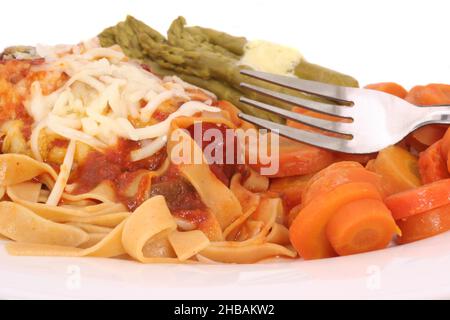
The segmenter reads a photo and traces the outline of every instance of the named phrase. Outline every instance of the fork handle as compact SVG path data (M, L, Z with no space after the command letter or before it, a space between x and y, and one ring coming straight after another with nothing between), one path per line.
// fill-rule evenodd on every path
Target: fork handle
M450 105L439 105L435 106L431 106L421 107L418 108L423 109L424 113L422 118L418 127L421 126L429 124L450 124Z

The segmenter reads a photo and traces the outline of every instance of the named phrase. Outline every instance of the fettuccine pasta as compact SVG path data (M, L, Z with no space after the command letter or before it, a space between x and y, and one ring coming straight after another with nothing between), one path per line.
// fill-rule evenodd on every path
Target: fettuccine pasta
M138 63L129 60L118 47L100 48L96 39L73 47L37 47L39 58L3 61L0 65L0 138L0 235L6 239L6 250L13 255L115 258L135 260L142 263L253 263L276 257L294 258L297 254L290 245L281 199L268 191L269 180L245 165L212 164L208 163L204 145L195 140L193 129L197 124L218 130L248 128L253 126L238 119L232 106L218 103L215 96L209 92L186 83L176 77L160 78ZM177 154L186 161L179 164L173 156L180 145L189 146Z

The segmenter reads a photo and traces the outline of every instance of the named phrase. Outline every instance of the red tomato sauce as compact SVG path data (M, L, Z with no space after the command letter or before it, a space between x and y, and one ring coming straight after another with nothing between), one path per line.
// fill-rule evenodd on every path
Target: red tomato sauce
M90 191L103 181L111 181L116 193L117 198L132 211L150 196L163 195L171 213L198 225L209 219L207 209L194 187L182 176L175 165L171 165L165 173L161 176L150 179L144 177L139 183L138 192L132 197L124 196L124 192L133 181L142 173L142 169L153 171L159 168L167 157L166 150L162 150L153 156L137 162L131 162L129 156L131 151L139 148L139 143L127 140L119 140L117 146L103 153L95 151L90 153L84 163L77 168L69 181L77 185L73 193L78 194ZM244 166L237 163L235 151L234 156L234 163L230 164L220 163L211 163L210 167L212 171L224 184L228 185L232 176L237 172L245 172ZM217 128L225 135L226 126L218 124L204 123L202 127L202 137L205 130L212 128ZM225 163L227 149L225 140L220 145L223 149ZM210 142L202 140L202 149L215 141ZM194 126L187 129L193 134Z
M135 199L125 199L122 195L125 189L142 169L146 170L153 171L159 168L163 163L166 158L166 150L161 150L152 156L142 160L134 162L130 161L130 152L140 147L139 143L121 139L115 147L107 150L103 153L96 151L90 152L85 161L75 170L70 179L70 183L76 183L76 187L73 193L79 194L88 192L104 181L111 181L118 197L130 210L134 210L137 205L139 196L141 197L144 195L136 195Z
M211 144L215 145L211 155L205 154L211 170L218 179L222 181L225 185L229 186L231 178L237 172L243 173L245 170L245 165L239 164L237 158L239 150L238 144L236 135L234 138L234 146L230 146L226 138L226 130L230 128L222 124L204 122L201 125L201 146L203 150ZM214 136L211 141L207 141L205 138L205 132L210 129L218 129L222 136L221 141L215 141ZM220 150L223 157L222 161L219 163L214 162L215 154L215 150ZM191 124L187 129L193 139L194 139L194 133L196 126ZM232 163L227 163L227 154L230 154L229 158L233 159Z
M173 215L188 221L197 227L199 226L207 220L209 214L206 207L194 187L183 177L181 175L178 169L175 165L170 165L167 171L161 176L153 178L150 193L151 196L162 195L164 196L169 209Z
M40 80L40 78L45 77L45 72L32 72L30 68L34 65L38 65L43 63L45 59L23 60L16 59L14 60L0 60L0 100L2 104L0 108L0 124L9 120L22 120L23 124L22 131L25 139L29 139L31 135L31 130L33 123L33 119L26 110L23 103L29 92L29 88L34 81ZM47 83L49 91L44 90L44 94L48 94L58 88L64 81L64 77L60 77L51 83Z
M164 121L165 120L169 117L170 114L169 113L158 110L154 110L156 111L152 114L152 118L160 122Z
M51 149L55 147L66 148L68 147L69 141L65 139L59 138L55 139L54 139L50 142L50 146L49 149Z
M155 177L152 181L151 191L150 192L151 196L160 195L164 196L170 211L174 214L179 211L193 210L200 209L202 210L206 208L196 190L185 178L181 176L178 169L175 165L171 165L165 173L165 174L159 177Z

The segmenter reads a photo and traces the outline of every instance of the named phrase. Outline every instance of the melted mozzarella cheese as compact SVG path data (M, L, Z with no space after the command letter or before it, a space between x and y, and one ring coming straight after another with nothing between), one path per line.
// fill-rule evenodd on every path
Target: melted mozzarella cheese
M211 106L211 101L202 102L190 100L187 89L198 88L186 83L175 76L160 78L144 69L137 63L128 60L119 47L102 48L95 39L73 47L63 46L37 46L37 53L45 58L45 63L36 67L44 71L58 71L68 75L68 79L62 87L49 95L44 95L39 82L32 83L30 97L25 104L28 112L34 118L35 123L31 138L31 148L35 157L41 159L38 144L39 134L42 129L46 128L70 140L82 142L96 149L101 149L116 143L118 138L122 138L138 141L145 140L146 144L141 150L137 150L132 158L139 159L154 154L165 145L167 135L172 119L181 116L191 116L199 112L218 112L219 109ZM151 117L160 105L174 98L184 103L164 121L149 125ZM137 128L132 125L133 119L148 125ZM215 99L214 95L206 91L204 93Z
M75 140L71 140L69 144L62 164L60 167L60 171L56 180L53 188L46 202L47 205L56 206L59 202L66 186L69 178L73 163L76 149L76 144Z

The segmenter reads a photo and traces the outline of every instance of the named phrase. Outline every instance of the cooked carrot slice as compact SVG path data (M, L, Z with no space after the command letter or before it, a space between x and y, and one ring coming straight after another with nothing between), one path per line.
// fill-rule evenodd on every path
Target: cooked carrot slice
M418 105L425 106L444 104L450 103L450 85L442 84L430 84L426 86L417 86L412 88L408 93L405 99L411 103Z
M443 125L429 125L422 127L414 131L411 135L416 141L426 146L429 146L441 139L444 135L447 129L447 126Z
M335 152L336 157L336 161L355 161L364 164L368 162L369 160L374 158L377 154L364 154L360 155L358 154L349 154L345 153ZM317 118L327 120L338 122L351 122L345 119L329 115L316 112L299 107L293 107L292 111L308 116ZM328 136L337 137L341 137L342 135L331 132L313 127L305 125L301 123L288 119L285 123L289 126L307 131L312 132L323 134Z
M319 171L333 163L334 159L334 155L331 151L305 144L291 140L286 138L280 137L279 152L273 155L272 160L274 161L278 161L279 167L278 171L270 176L273 177L285 177L312 174ZM250 163L250 166L258 172L264 167L269 167L269 165L261 164L259 160L258 163Z
M439 140L420 154L418 163L419 167L419 171L422 179L422 182L426 184L443 179L450 178L450 175L448 171L446 162L441 153L442 140Z
M367 89L371 89L388 93L399 97L403 99L405 98L407 94L407 90L402 86L396 83L392 82L384 82L380 83L370 84L364 87Z
M448 128L445 133L442 139L441 150L441 154L444 159L447 159L450 149L450 128Z
M363 165L365 165L370 161L376 158L377 154L378 153L364 154L350 154L338 152L336 152L336 161L350 161L357 162Z
M334 160L334 156L330 151L309 145L298 143L293 143L290 147L280 147L279 164L279 170L275 177L283 177L309 174L314 173L330 165Z
M350 168L363 168L363 167L360 163L351 161L343 161L341 162L336 162L328 166L322 170L314 174L308 181L304 189L304 191L308 189L313 184L318 180L324 176L325 176L331 172L338 170L340 170Z
M302 114L306 116L312 117L320 119L338 122L349 122L351 121L342 118L316 112L306 109L299 107L293 107L291 111ZM314 132L330 136L336 137L340 137L341 135L328 131L309 126L302 124L302 123L287 119L286 123L287 125L296 128L311 132Z
M370 171L375 172L374 165L375 167L375 159L371 159L373 160L368 161L365 167L366 169Z
M333 216L330 220L326 229L327 237L335 251L340 255L348 255L371 251L386 248L392 239L397 230L397 227L391 213L382 201L374 199L363 199L351 202L341 207Z
M279 178L272 178L270 184L269 191L277 193L281 198L283 202L286 212L289 212L292 208L301 203L302 199L302 193L308 182L311 179L312 175L306 175L302 176L298 176Z
M384 192L382 181L382 176L368 170L361 166L352 166L347 163L338 167L337 162L335 165L323 170L320 174L320 177L316 178L305 187L302 197L302 202L304 206L317 197L327 193L340 185L352 182L364 182L373 184L383 196Z
M432 83L427 86L433 89L437 92L438 92L439 100L438 104L446 104L450 103L450 85L448 84L446 84Z
M300 255L305 259L317 259L335 256L336 253L327 238L326 231L326 227L331 218L337 210L347 203L361 199L375 199L382 200L377 188L373 185L369 183L347 183L339 186L322 197L318 197L313 200L298 213L290 228L290 238L291 242Z
M442 137L441 152L442 158L445 159L447 167L447 169L450 173L450 127L446 132L443 138Z
M429 106L433 105L446 104L450 103L450 85L440 84L430 84L426 86L416 86L411 89L405 99L411 103L421 106ZM429 146L443 137L447 126L442 125L427 125L413 132L411 136L419 142L425 145Z
M383 179L384 186L387 194L392 194L417 187L421 185L421 182L419 174L417 158L410 154L409 152L402 148L397 146L391 146L379 152L378 156L372 166L373 171L381 175Z
M444 180L440 180L414 189L401 192L390 196L385 199L385 202L387 206L391 211L395 220L402 219L450 204L450 179L446 179Z
M397 237L396 241L401 244L409 243L415 241L427 238L444 232L450 230L450 205L447 205L428 211L403 219L396 221L401 231L401 236Z

